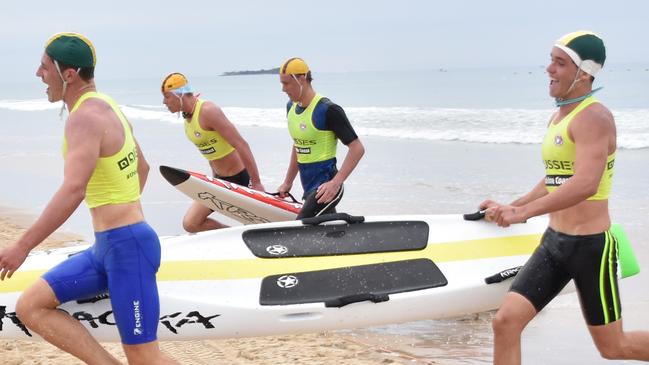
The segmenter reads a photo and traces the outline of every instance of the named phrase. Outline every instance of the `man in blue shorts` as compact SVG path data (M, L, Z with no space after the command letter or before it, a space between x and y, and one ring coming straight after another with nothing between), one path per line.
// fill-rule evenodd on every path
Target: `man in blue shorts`
M550 222L539 246L515 279L493 321L494 337L494 364L521 364L521 333L526 326L564 287L570 280L574 280L579 296L583 314L592 338L602 357L609 359L626 359L649 360L649 331L623 332L617 277L617 242L610 229L611 223L608 207L608 200L611 190L616 150L616 128L613 116L608 109L594 98L592 86L595 76L604 64L606 54L602 39L592 32L581 31L568 34L558 40L552 49L550 63L546 69L550 78L549 94L555 98L558 109L551 118L542 145L542 154L546 174L529 193L507 205L488 200L479 207L486 210L486 218L504 227L522 222L532 217L549 213Z
M108 292L126 356L130 364L176 364L159 350L156 333L159 319L159 301L156 282L156 273L160 264L160 245L157 235L145 221L140 203L140 195L146 181L149 167L133 135L131 126L115 102L109 97L96 91L94 76L96 58L94 46L85 36L75 33L58 33L49 39L36 74L48 87L46 93L50 102L62 101L70 112L64 127L63 154L65 162L63 182L38 219L18 241L0 252L0 279L10 278L26 259L28 253L65 222L83 200L88 204L92 218L96 241L89 249L71 257L46 273L22 294L16 305L17 315L26 326L52 344L89 364L119 364L118 360L104 349L76 319L56 308L62 303Z
M278 189L281 197L286 197L299 170L304 196L304 205L297 218L299 219L317 216L328 213L333 213L344 192L343 183L353 171L364 154L364 147L351 125L342 108L313 90L311 70L301 58L291 58L280 67L279 76L283 91L288 95L287 114L289 132L294 142L291 151L289 166L284 181ZM340 170L336 166L336 154L338 139L349 148Z

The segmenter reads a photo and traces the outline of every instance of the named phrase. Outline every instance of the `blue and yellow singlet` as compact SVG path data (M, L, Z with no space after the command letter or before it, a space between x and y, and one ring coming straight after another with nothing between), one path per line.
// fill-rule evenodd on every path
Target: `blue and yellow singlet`
M319 162L323 161L330 160L336 157L337 138L334 132L329 130L319 130L314 124L313 115L317 105L323 96L317 93L306 109L299 114L296 111L297 103L293 103L287 115L289 133L293 139L298 163L302 164Z

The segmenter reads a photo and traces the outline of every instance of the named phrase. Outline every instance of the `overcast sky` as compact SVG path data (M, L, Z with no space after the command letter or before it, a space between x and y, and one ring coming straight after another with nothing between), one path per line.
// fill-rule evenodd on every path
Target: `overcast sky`
M553 40L568 32L581 29L593 30L603 37L607 46L609 63L649 63L649 0L623 1L527 1L523 0L485 1L332 0L304 1L241 0L219 1L116 0L87 3L0 0L0 63L5 74L3 80L20 80L34 73L42 53L44 43L51 34L61 31L84 32L95 44L98 56L97 75L108 77L162 76L174 70L194 75L215 75L225 71L278 67L287 57L303 57L314 71L327 72L394 70L410 71L441 68L546 65Z

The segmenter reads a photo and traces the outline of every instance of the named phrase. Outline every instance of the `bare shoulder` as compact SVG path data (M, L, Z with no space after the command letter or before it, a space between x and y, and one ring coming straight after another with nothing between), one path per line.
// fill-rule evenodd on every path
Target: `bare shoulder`
M66 131L75 130L85 131L89 133L93 131L101 131L105 130L106 125L110 120L112 110L109 104L102 100L95 98L87 100L72 113L69 116L66 123Z
M616 129L613 115L607 107L600 103L594 103L578 114L570 125L570 131L575 141L584 140L593 140L607 139L614 140L616 133Z
M604 104L597 102L599 103L594 103L589 106L585 111L590 114L593 119L599 120L602 122L610 123L614 123L614 118L612 113Z
M213 115L218 114L222 114L222 108L217 105L213 102L209 101L205 101L203 104L201 111L201 114Z
M607 107L600 103L594 103L586 108L576 116L573 123L570 123L577 129L592 129L604 131L609 130L614 130L615 126L615 123L613 115Z
M224 113L220 107L214 103L209 101L205 101L203 105L201 112L200 122L202 126L206 127L211 130L220 129L220 126L227 124L228 121Z

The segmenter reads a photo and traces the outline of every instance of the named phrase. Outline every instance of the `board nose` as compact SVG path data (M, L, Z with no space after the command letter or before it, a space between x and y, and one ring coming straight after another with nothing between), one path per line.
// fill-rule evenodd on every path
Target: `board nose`
M175 186L184 182L189 179L190 175L187 171L167 166L160 165L159 170L162 176L170 183Z

